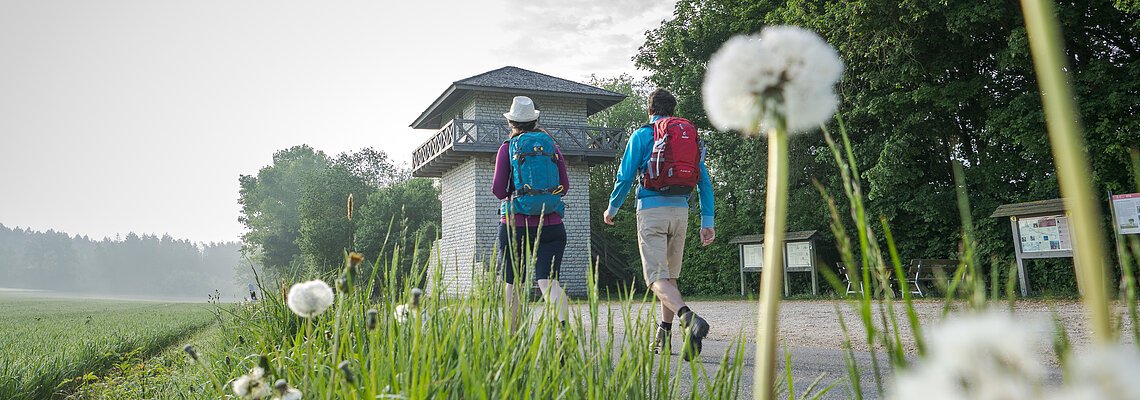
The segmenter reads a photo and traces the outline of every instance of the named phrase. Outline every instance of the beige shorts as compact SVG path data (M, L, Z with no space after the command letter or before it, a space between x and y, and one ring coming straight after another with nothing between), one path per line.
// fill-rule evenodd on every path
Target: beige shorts
M643 272L647 287L657 280L666 279L677 279L680 273L688 223L689 211L687 207L656 207L637 211L637 222L638 242L643 268Z

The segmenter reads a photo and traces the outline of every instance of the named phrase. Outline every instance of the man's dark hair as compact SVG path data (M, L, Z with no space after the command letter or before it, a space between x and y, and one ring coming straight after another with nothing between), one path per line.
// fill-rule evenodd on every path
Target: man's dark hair
M661 88L658 88L649 94L648 110L651 115L664 116L674 116L676 104L676 99L671 93L666 90Z

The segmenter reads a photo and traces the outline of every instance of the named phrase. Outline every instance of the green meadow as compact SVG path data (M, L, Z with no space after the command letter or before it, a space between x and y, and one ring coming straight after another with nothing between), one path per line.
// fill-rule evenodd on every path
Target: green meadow
M144 368L144 361L165 349L179 343L217 320L212 310L218 309L203 303L187 303L31 297L27 295L0 294L0 399L32 399L62 398L84 383L98 380L100 376L117 371Z

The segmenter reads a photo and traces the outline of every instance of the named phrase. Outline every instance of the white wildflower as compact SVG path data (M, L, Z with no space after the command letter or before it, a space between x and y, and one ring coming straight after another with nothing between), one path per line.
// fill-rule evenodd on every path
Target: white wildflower
M397 305L393 314L397 322L402 324L407 322L410 312L410 307L405 304Z
M287 297L287 305L293 312L300 316L309 318L322 313L330 307L333 301L334 294L331 288L323 280L313 280L306 282L298 283L292 286L289 291Z
M1044 363L1035 347L1047 339L1044 334L1046 325L1039 322L1014 320L1008 313L993 310L981 313L952 317L931 330L927 336L927 355L914 367L898 374L891 397L895 399L923 398L928 399L1041 399L1041 390L1046 371Z
M842 75L843 64L835 50L816 34L802 28L791 26L766 27L759 35L736 36L727 41L710 59L702 89L705 110L711 123L720 130L736 130L751 134L758 123L765 130L774 126L776 118L785 117L787 132L803 131L815 128L827 121L835 112L839 102L832 88Z
M1140 399L1140 353L1133 344L1119 344L1110 346L1100 346L1070 355L1070 360L1067 366L1069 378L1061 389L1050 398L1057 399L1082 399L1127 400Z
M267 398L271 393L270 389L263 380L264 370L259 367L254 367L249 373L238 378L233 381L232 386L234 394L242 398L257 399Z

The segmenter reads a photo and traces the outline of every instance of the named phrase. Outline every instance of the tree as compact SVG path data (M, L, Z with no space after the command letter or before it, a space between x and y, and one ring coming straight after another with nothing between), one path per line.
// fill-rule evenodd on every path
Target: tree
M305 190L316 176L323 173L329 167L329 160L325 154L306 145L300 145L276 152L273 156L273 164L260 169L256 176L241 175L239 179L240 187L239 202L242 206L242 214L238 219L248 228L242 239L247 248L261 264L272 270L284 271L298 262L301 252L298 242L301 226L300 203Z
M679 93L679 111L709 130L701 105L700 88L707 59L730 35L756 32L766 25L795 24L817 31L836 48L848 68L839 89L841 105L871 213L888 217L903 258L955 257L961 228L957 213L951 164L963 163L983 258L1012 255L1007 224L987 217L998 204L1045 199L1059 196L1020 10L1016 2L867 1L733 2L725 0L680 0L673 19L650 32L635 61L653 73L650 79ZM1097 186L1116 191L1128 185L1127 147L1139 129L1140 83L1135 77L1140 72L1137 16L1117 9L1108 1L1066 2L1058 5L1083 118ZM724 210L749 230L760 228L764 145L735 138L732 133L714 133L709 136L710 161L730 197L718 204L718 217ZM817 133L793 138L789 228L827 231L828 216L809 181L817 178L833 193L839 193L833 159Z
M420 263L424 262L434 240L439 237L441 224L441 211L440 190L432 179L420 178L413 178L381 189L369 195L366 204L359 208L355 248L365 254L367 260L373 261L382 254L389 258L394 254L397 245L404 250L419 250ZM411 267L413 261L410 252L401 254L403 272L407 272Z
M345 252L353 242L354 225L347 217L347 199L351 193L357 206L362 207L367 206L367 194L374 190L365 181L354 175L341 165L332 165L313 177L305 187L299 206L301 223L299 236L297 242L302 254L311 267L321 270L330 270L342 265Z
M355 152L340 153L331 164L343 168L353 176L375 189L381 188L397 182L406 181L410 176L409 172L394 165L385 152L369 148L364 148Z

